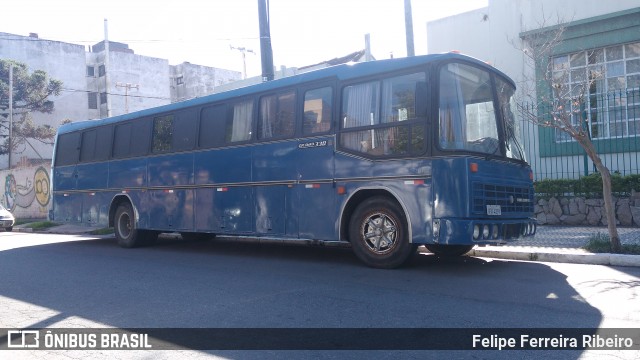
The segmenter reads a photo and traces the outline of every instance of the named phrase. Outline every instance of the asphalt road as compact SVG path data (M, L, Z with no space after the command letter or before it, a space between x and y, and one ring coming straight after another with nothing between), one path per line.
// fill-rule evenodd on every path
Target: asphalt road
M0 233L0 328L53 327L188 328L468 328L555 328L640 327L640 268L511 261L469 257L443 259L424 254L419 255L405 268L393 270L370 269L362 265L348 249L223 242L186 242L179 239L164 239L151 248L120 249L113 238L91 238L69 235ZM286 357L331 358L443 358L443 353L432 351L322 352L288 351ZM152 356L163 358L194 358L214 356L226 358L280 358L282 353L275 351L155 351ZM535 351L517 353L517 358L601 358L605 353L598 351ZM446 358L514 358L514 352L455 352L446 353ZM105 351L92 354L92 358L146 358L150 354L137 351ZM638 358L638 351L619 351L609 354L618 358ZM36 352L11 351L12 357L25 358L42 355Z

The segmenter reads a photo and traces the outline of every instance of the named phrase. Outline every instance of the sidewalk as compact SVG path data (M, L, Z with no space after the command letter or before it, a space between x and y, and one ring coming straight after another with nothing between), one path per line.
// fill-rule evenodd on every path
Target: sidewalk
M608 234L607 227L578 227L556 226L539 226L534 237L516 241L503 246L494 246L476 247L468 254L472 256L517 260L603 265L622 266L640 266L640 255L629 255L588 252L581 248L586 245L591 237L597 233ZM85 235L97 228L69 224L65 224L41 231L47 233ZM618 231L622 244L640 244L640 228L624 228L618 227ZM31 232L28 224L13 227L15 232ZM111 237L114 235L100 235L100 237Z
M473 256L518 260L586 264L621 266L640 266L640 255L630 255L603 253L591 253L582 249L596 233L608 234L607 227L580 227L558 226L538 226L536 234L533 238L519 240L503 246L495 246L477 247L469 253ZM622 244L640 244L640 228L624 228L618 227L618 231Z

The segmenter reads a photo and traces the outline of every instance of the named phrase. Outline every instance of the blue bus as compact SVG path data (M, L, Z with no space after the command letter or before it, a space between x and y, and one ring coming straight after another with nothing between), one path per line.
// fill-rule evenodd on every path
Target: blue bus
M162 232L178 232L187 240L219 236L349 242L356 256L369 266L389 269L400 266L422 245L439 256L464 255L476 245L498 244L534 234L532 170L527 164L514 111L515 84L507 76L485 63L460 54L447 53L336 66L252 86L110 118L65 124L58 129L52 165L52 221L114 227L117 243L126 248L152 243Z

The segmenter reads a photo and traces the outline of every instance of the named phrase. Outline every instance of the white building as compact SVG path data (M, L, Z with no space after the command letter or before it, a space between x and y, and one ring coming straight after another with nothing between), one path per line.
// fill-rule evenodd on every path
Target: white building
M523 81L541 76L525 65L525 57L521 51L536 34L554 30L558 24L564 28L562 43L553 50L551 61L570 75L566 81L575 81L595 67L606 69L606 74L590 93L585 115L590 126L592 138L608 168L625 174L639 173L640 153L640 120L640 3L636 0L600 1L596 0L489 0L488 7L427 23L428 53L438 53L456 50L488 62L511 77L521 89L534 86L524 86ZM585 160L584 152L576 144L561 133L549 128L536 128L526 122L523 126L529 161L534 169L536 179L549 178L571 178L593 172L592 163ZM537 96L542 96L539 88Z
M107 60L104 41L93 46L87 50L84 46L39 38L37 34L23 36L5 33L0 33L0 58L26 63L30 71L43 70L52 78L63 81L62 94L51 99L54 103L54 111L50 114L32 113L35 124L49 124L55 128L64 120L74 121L103 118L140 110L213 93L216 86L221 85L241 79L241 72L184 63L176 66L169 65L168 60L135 54L126 44L109 41L109 56ZM52 145L32 140L12 156L12 164L47 163L51 161ZM0 169L8 168L8 156L0 156Z

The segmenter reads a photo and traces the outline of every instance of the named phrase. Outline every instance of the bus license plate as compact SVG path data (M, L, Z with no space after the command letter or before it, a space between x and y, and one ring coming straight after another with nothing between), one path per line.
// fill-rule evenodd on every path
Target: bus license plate
M501 215L501 206L499 205L486 205L487 211L487 215Z

